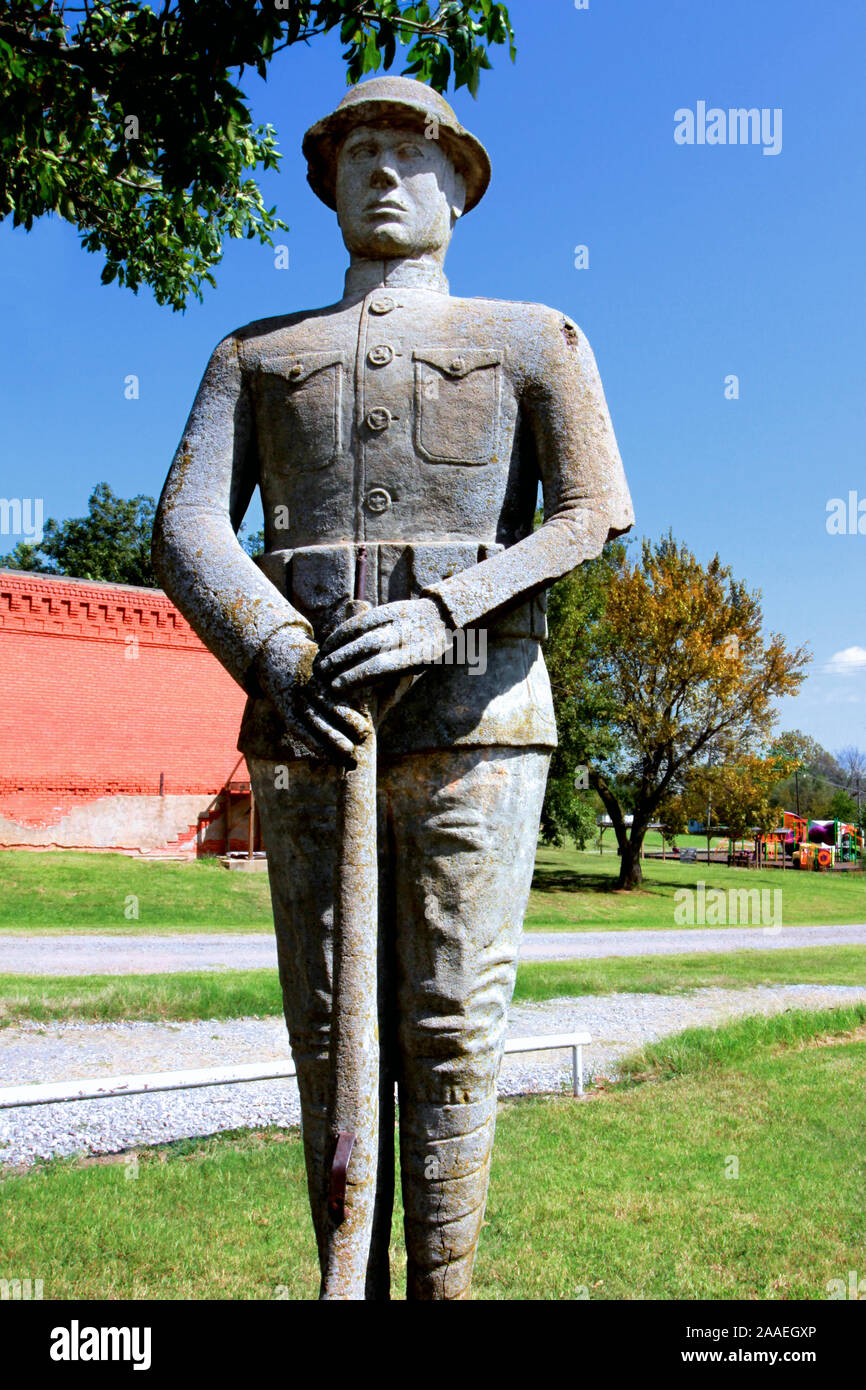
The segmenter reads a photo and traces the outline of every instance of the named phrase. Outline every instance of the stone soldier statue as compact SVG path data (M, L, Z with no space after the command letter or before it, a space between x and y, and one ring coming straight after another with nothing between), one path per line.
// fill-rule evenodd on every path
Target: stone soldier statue
M466 1298L485 1204L496 1109L496 1087L550 753L557 739L542 643L546 587L631 527L631 503L597 368L587 341L568 316L539 304L452 297L442 267L454 225L484 195L490 176L489 156L437 93L410 78L381 77L356 86L303 140L312 189L336 214L350 258L343 295L334 305L257 321L225 337L211 357L160 501L153 558L161 582L200 636L250 696L238 745L247 757L266 841L285 1011L299 1081L309 1194L322 1260L333 1145L327 1129L334 885L340 862L336 810L340 777L368 730L364 691L392 701L378 731L379 981L382 1086L376 1208L366 1281L367 1297L387 1297L394 1162L394 1089L399 1095L399 1144L410 1299ZM258 484L265 517L265 554L254 564L235 533ZM453 660L456 635L486 636L486 663ZM360 579L367 612L344 618ZM539 481L543 490L544 524L532 531Z

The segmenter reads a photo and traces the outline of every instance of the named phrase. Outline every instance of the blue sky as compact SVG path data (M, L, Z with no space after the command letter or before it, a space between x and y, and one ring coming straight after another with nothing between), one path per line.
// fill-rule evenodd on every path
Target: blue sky
M782 726L803 728L829 747L866 742L865 534L828 535L827 503L854 491L866 503L866 326L863 276L866 102L862 74L866 13L854 0L822 7L809 0L731 0L721 3L590 0L586 11L568 0L512 0L518 63L497 52L476 102L463 91L452 98L459 115L490 150L495 175L488 196L457 230L447 265L453 292L546 302L576 317L595 348L635 503L638 533L656 537L669 527L705 561L717 550L738 576L762 590L766 628L812 648L814 660L802 695L783 706ZM121 495L158 494L211 348L230 329L260 316L328 303L339 297L346 258L334 217L308 190L299 143L304 129L339 100L345 81L337 42L322 41L279 58L266 83L249 79L255 116L276 125L285 155L280 173L264 180L265 196L289 223L290 269L277 270L272 252L251 242L231 243L204 304L179 315L99 281L100 259L81 252L75 230L52 218L28 233L0 224L4 432L2 494L43 497L46 517L82 514L92 485L104 478ZM679 145L674 141L675 111L708 107L782 109L782 151L766 156L759 145ZM124 399L126 375L140 377L140 399ZM589 268L574 269L575 246L588 246ZM739 400L725 399L725 378L739 377Z

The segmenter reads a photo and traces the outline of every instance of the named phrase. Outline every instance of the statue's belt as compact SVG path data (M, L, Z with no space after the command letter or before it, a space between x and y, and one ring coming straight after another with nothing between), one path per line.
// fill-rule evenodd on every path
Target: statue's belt
M259 567L289 602L308 618L317 632L329 625L350 598L356 597L355 585L360 544L345 542L270 551L256 559ZM374 605L419 597L429 586L476 565L505 548L498 543L452 541L424 542L365 542L366 557L365 600ZM545 600L543 596L526 601L491 625L491 634L498 637L543 639L546 635Z

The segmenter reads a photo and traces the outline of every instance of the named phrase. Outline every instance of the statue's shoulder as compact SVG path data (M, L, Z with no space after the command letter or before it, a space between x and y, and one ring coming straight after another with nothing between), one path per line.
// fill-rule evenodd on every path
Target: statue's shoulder
M560 338L576 343L584 335L571 317L560 310L538 302L494 299L483 297L460 298L452 296L448 303L469 315L476 322L482 324L487 320L493 326L510 331L516 341L525 340L528 350L537 347L539 335L543 338Z
M459 299L453 296L449 302L472 323L476 332L488 325L507 345L510 359L516 364L523 364L527 370L552 354L558 355L567 348L578 353L590 351L588 341L574 320L562 311L538 302L493 299L476 297Z
M227 335L220 347L227 346L237 352L243 364L254 367L257 363L270 357L290 353L302 346L307 348L319 342L328 347L336 329L335 319L339 317L340 305L332 305L324 308L302 310L292 313L273 316L252 321Z

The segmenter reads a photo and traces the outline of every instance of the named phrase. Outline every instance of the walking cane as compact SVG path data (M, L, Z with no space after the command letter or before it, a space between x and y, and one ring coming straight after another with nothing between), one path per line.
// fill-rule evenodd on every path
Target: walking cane
M375 709L372 698L362 707L370 722L370 731L357 747L355 767L343 771L338 800L337 831L340 850L334 904L332 1021L329 1054L331 1090L329 1132L333 1150L326 1221L325 1258L321 1297L328 1300L363 1300L371 1241L377 1177L379 1113L379 1052L377 955L378 933L378 890ZM358 551L353 602L347 606L346 618L365 611L366 549Z

